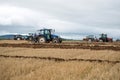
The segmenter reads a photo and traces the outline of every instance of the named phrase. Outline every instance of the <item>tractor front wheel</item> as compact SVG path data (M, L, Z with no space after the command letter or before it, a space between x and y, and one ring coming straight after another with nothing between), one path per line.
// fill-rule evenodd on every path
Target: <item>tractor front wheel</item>
M63 42L59 40L59 38L56 38L51 41L54 43L60 43Z

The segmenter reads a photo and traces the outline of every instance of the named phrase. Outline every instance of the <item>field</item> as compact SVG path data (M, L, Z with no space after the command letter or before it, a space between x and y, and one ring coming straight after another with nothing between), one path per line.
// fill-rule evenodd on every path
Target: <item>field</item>
M54 44L50 43L46 44L31 44L25 41L15 41L9 40L11 41L5 40L4 41L0 41L0 80L120 80L120 43L97 43L77 42L64 42L61 44Z

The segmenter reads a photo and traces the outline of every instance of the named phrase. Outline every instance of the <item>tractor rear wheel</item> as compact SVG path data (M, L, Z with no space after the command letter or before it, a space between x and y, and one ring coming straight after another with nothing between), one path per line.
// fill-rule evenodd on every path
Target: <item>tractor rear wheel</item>
M100 38L99 42L103 42L102 38L101 40Z
M88 42L92 42L92 39L88 39Z
M39 37L38 40L39 43L46 43L46 39L43 37Z

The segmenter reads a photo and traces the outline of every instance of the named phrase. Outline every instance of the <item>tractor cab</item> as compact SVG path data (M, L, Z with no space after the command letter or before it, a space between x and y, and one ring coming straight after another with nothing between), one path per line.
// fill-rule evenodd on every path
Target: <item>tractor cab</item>
M51 40L51 35L52 29L40 29L42 30L38 30L38 35L42 37L43 36L47 41L50 40Z

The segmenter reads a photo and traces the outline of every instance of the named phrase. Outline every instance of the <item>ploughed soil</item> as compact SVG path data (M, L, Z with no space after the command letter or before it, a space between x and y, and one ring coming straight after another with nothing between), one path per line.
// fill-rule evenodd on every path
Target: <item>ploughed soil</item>
M57 43L50 43L36 44L32 44L28 42L24 43L8 43L10 42L6 43L0 43L0 47L15 47L30 48L53 48L68 49L83 49L98 50L111 50L120 51L120 43L118 42L107 43L101 42L90 42L92 43L88 42L77 42L73 41L71 42L67 41L69 42Z

